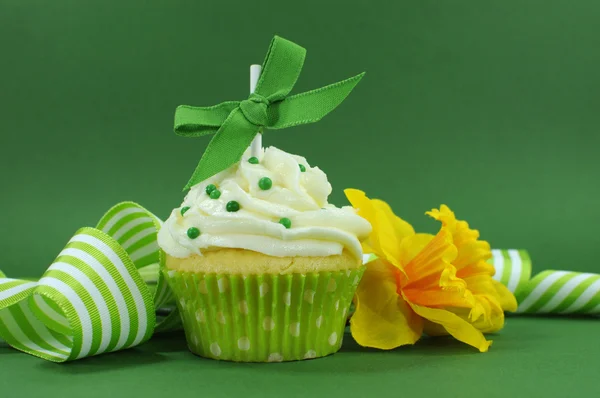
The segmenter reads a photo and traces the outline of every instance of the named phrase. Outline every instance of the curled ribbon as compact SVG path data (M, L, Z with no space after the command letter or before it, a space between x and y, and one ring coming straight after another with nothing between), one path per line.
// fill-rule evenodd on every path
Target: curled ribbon
M179 135L193 137L215 134L208 146L191 178L184 189L187 189L236 163L251 143L256 134L265 129L280 129L318 121L340 105L362 78L364 73L324 87L288 97L299 76L303 66L306 50L291 41L275 36L262 66L262 71L255 90L248 99L241 101L230 101L209 107L195 107L183 105L176 108L174 132Z
M545 270L531 278L532 268L530 257L525 250L492 250L493 256L491 260L496 270L494 278L504 284L516 296L518 304L517 313L530 314L567 314L600 315L600 274L553 270Z
M162 223L157 217L136 203L124 202L115 206L106 213L95 228L83 228L77 231L40 280L36 282L6 278L0 272L0 337L13 347L30 354L54 362L63 362L134 347L150 339L154 332L173 330L181 327L180 317L173 303L172 294L160 270L163 255L157 244L157 233Z

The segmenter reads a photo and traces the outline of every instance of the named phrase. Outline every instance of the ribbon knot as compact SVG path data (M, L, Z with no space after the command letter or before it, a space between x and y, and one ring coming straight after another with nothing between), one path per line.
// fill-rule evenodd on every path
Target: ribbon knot
M264 128L280 129L318 121L342 103L347 96L363 77L364 73L324 87L299 94L288 96L299 77L307 51L301 46L275 35L262 66L262 72L254 92L248 99L241 101L229 101L210 107L195 107L184 105L178 107L175 114L175 134L192 137L215 134L205 151L195 171L184 189L187 189L224 170L239 161L257 133Z
M254 125L260 128L268 125L268 115L267 111L270 103L268 99L264 97L259 94L254 93L246 100L241 101L239 106L242 113L247 120Z

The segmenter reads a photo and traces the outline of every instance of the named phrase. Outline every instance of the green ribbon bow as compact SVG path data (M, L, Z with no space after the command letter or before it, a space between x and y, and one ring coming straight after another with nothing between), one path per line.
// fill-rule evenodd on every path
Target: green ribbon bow
M190 180L184 190L226 169L241 159L242 155L257 134L265 129L280 129L318 121L338 106L348 95L363 77L364 73L324 87L291 96L287 96L294 86L301 72L306 53L304 48L288 40L275 36L270 45L255 92L247 99L242 101L229 101L210 107L179 106L176 111L174 131L177 135L195 137L216 133L208 146Z

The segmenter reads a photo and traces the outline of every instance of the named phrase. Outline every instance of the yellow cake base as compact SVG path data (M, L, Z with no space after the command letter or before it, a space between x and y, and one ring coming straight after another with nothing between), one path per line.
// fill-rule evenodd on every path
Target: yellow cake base
M253 274L286 274L299 273L303 274L315 272L349 270L357 269L362 265L361 261L344 249L343 254L321 257L275 257L252 251L241 249L220 249L206 252L201 255L195 255L184 258L177 258L167 255L166 260L166 269L188 272L248 275Z

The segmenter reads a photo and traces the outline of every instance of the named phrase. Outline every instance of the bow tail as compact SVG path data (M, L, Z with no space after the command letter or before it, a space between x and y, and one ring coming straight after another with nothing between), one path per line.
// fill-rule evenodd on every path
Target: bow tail
M363 77L366 73L362 73L348 79L317 89L291 96L282 101L272 104L268 110L268 128L273 129L281 129L298 125L317 122L341 104Z
M175 114L175 119L174 130L176 134L181 136L196 137L216 133L225 120L229 117L230 113L239 106L239 101L227 101L211 107L195 107L184 105L177 107Z
M248 121L244 116L241 110L238 108L231 112L229 116L224 122L210 142L192 176L186 185L184 191L188 189L200 182L224 170L233 164L240 160L245 150L249 147L259 128Z

